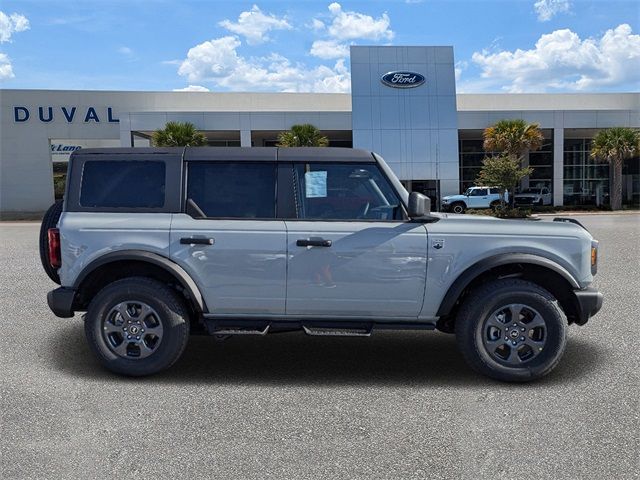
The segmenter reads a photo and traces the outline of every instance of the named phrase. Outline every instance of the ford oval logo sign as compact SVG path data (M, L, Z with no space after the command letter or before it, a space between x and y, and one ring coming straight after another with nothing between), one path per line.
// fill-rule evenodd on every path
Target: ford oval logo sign
M385 74L381 77L381 82L390 87L399 88L413 88L422 85L425 81L425 77L418 73L406 71L393 71Z

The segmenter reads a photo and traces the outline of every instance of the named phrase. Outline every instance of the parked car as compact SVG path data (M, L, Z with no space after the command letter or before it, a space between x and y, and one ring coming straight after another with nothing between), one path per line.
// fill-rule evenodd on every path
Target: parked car
M102 364L111 371L130 376L150 375L170 367L180 356L193 333L223 337L300 330L311 336L369 336L377 329L438 330L455 334L464 359L477 371L504 381L524 381L542 377L555 367L565 350L568 324L584 325L601 307L602 295L590 285L597 268L597 241L576 222L502 220L488 217L430 213L430 200L419 192L408 194L386 163L376 153L341 148L185 148L83 149L72 153L64 202L54 204L44 216L39 244L44 270L60 286L46 295L50 309L61 318L85 311L84 326L88 344Z
M463 213L468 209L481 209L494 208L500 204L500 189L493 187L478 187L469 187L463 194L446 196L442 198L441 205L443 211L450 211L458 214ZM508 201L508 193L505 193L505 201Z
M549 189L545 187L536 187L534 188L527 188L522 190L514 195L514 203L517 205L534 205L539 206L548 205L552 205L552 195Z

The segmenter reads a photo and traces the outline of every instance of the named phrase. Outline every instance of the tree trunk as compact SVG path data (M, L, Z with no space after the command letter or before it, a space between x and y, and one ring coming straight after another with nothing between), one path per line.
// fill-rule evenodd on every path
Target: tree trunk
M611 204L611 208L614 210L620 210L622 207L622 166L623 160L620 158L614 158L611 164L610 170L612 175L612 191L610 192Z

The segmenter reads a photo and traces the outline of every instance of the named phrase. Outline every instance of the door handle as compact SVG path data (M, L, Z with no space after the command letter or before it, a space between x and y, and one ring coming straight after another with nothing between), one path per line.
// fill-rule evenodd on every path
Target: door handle
M214 238L205 238L199 237L201 238L182 237L184 238L180 238L180 244L187 245L213 245L215 241Z
M295 244L300 247L307 247L311 246L316 247L332 247L332 241L323 239L298 239Z

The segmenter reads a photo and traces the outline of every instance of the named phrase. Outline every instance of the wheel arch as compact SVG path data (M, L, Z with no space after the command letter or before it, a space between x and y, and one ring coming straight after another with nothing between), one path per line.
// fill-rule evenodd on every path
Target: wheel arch
M205 301L196 283L182 267L168 258L158 254L145 251L131 250L111 252L89 263L76 278L73 288L77 293L74 308L85 311L92 297L105 285L119 279L131 276L146 276L171 283L181 292L195 313L207 313L208 311Z
M455 315L459 306L469 292L479 285L491 279L512 277L527 279L539 285L549 291L558 300L570 323L575 322L579 315L579 306L573 291L580 288L579 283L567 269L550 259L532 254L508 253L493 256L479 261L462 272L449 288L440 304L436 315L440 318L438 322L443 330L452 330L452 324L455 320Z

